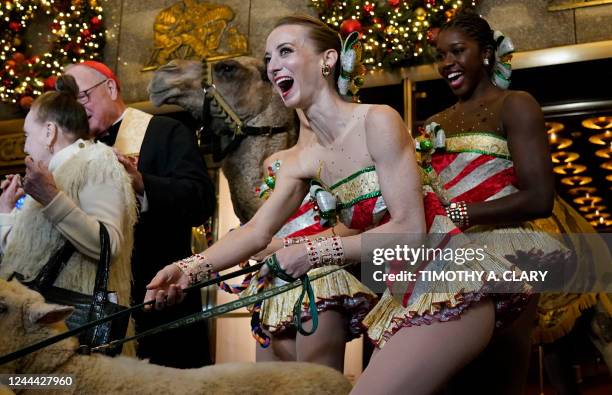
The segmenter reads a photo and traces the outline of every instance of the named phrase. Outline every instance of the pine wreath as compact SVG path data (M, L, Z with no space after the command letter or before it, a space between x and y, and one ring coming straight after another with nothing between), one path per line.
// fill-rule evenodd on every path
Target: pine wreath
M64 65L90 59L100 59L105 41L102 14L103 10L96 0L4 0L0 5L0 60L3 66L0 70L0 100L7 103L17 103L23 108L28 108L35 97L44 91L53 88L56 76L61 74ZM49 28L49 39L47 52L40 54L28 54L31 44L24 39L24 34L32 20L43 13L53 18Z
M466 6L476 7L477 1L445 0L309 0L321 20L345 36L354 31L360 32L364 49L363 62L371 69L405 67L433 61L433 50L431 46L434 42L442 24L453 17L459 8Z

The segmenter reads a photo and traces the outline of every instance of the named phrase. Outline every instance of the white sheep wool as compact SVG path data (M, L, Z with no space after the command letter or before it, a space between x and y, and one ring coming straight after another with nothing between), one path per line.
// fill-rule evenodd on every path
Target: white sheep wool
M87 182L96 185L105 184L111 186L120 192L127 205L126 217L123 222L123 241L118 254L112 261L109 279L109 289L117 292L118 302L123 305L130 305L130 291L131 269L130 262L133 243L133 228L137 218L136 201L129 177L121 164L117 161L111 148L101 143L95 143L87 146L79 151L55 170L53 176L58 187L79 206L79 192ZM22 208L16 215L14 224L9 234L5 251L0 268L0 277L7 278L15 271L22 274L29 280L33 279L50 257L54 253L65 243L65 239L41 211L43 206L28 196ZM55 286L87 294L92 294L96 275L97 261L76 251L70 259L56 281Z

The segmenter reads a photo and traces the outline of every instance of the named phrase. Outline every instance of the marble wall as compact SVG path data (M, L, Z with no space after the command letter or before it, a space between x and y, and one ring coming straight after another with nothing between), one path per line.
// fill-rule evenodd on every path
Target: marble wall
M518 51L522 51L612 39L612 4L571 10L551 12L547 10L548 0L481 0L479 11L490 23L494 29L500 30L513 38ZM145 2L122 0L104 0L109 30L108 46L105 55L106 61L113 65L119 77L125 86L124 93L128 102L147 100L146 86L150 78L150 72L140 72L141 67L148 61L151 52L153 39L153 21L158 12L176 2L176 0L149 0ZM236 11L237 16L234 22L239 31L248 36L250 53L254 56L261 56L264 50L265 39L275 20L282 16L294 13L314 13L308 6L308 0L218 0L218 3L227 4Z

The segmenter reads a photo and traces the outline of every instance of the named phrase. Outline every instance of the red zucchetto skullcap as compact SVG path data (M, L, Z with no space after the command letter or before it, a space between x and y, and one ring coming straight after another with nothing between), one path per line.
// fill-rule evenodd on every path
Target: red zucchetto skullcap
M89 60L76 64L88 67L95 70L103 75L107 78L113 80L116 84L119 91L120 85L118 79L110 68L104 64L100 62Z

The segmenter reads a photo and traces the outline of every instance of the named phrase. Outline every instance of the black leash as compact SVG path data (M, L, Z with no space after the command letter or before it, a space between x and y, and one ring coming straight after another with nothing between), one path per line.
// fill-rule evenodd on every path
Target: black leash
M0 357L0 365L2 365L65 339L76 335L84 331L132 312L140 309L155 302L153 300L135 305L129 308L94 321L52 337ZM208 280L196 284L184 289L184 292L189 292L220 283L220 282L259 270L265 263L259 263L252 266ZM87 346L80 346L87 348Z
M169 330L174 329L218 316L237 309L255 304L263 300L267 299L303 285L310 288L310 282L339 270L343 269L352 263L348 263L341 266L335 267L329 271L312 276L304 275L297 280L289 276L286 278L293 281L293 282L269 289L263 291L255 295L241 298L191 315L156 327L130 337L113 341L109 343L92 348L91 351L98 351L110 347L115 347L127 342ZM313 315L313 328L312 332L306 334L312 334L316 328ZM314 306L316 310L315 302L311 299L309 305ZM308 296L314 298L311 291L310 291Z

